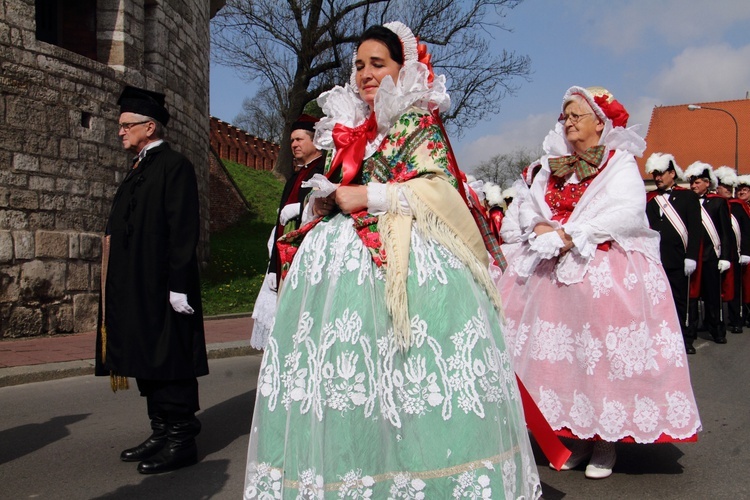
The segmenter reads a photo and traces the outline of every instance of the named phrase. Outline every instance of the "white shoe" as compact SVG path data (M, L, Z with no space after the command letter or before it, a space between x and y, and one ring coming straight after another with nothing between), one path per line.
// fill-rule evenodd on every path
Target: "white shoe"
M585 471L585 477L592 479L602 479L610 476L616 461L616 452L614 443L605 441L597 441L594 446L593 454Z
M586 460L592 453L593 445L593 441L573 440L566 440L567 447L573 452L560 469L560 471L565 471L573 469ZM550 468L555 468L550 462Z

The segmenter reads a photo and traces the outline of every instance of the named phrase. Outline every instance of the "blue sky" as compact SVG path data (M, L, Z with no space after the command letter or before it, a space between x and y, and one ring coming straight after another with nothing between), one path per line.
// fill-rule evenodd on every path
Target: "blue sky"
M497 154L511 152L519 148L538 148L547 132L554 126L564 92L571 85L607 87L631 114L629 125L642 124L640 133L645 136L653 106L741 99L750 91L750 1L746 0L564 0L525 0L518 8L509 11L502 24L513 32L494 32L493 47L529 55L532 61L532 82L519 81L520 88L516 95L505 97L498 114L466 131L460 140L451 139L461 166L465 171ZM233 70L211 64L211 114L230 123L240 110L243 99L254 95L255 87L241 79Z

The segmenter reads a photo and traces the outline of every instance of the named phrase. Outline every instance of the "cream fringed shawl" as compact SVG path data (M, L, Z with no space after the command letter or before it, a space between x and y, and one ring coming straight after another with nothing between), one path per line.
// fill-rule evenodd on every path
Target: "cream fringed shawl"
M402 191L408 199L413 216L400 215L396 206L380 218L379 224L381 237L388 259L386 270L386 305L392 317L396 341L401 348L408 348L411 344L411 324L406 291L412 221L421 229L425 236L433 239L448 249L470 270L477 281L485 290L499 311L501 307L500 297L488 273L488 255L482 238L473 218L456 189L443 179L436 177L418 178L406 182ZM389 196L393 205L398 203L398 196Z
M411 345L411 324L406 291L412 224L416 224L425 237L433 239L450 251L469 269L477 282L482 286L497 308L501 312L501 300L488 272L488 253L476 223L464 201L452 183L453 178L447 170L447 152L439 126L431 120L431 115L423 110L412 109L392 128L377 154L364 165L364 179L390 183L388 194L389 211L379 217L378 230L387 259L386 272L386 305L392 317L396 339L400 347L407 348ZM411 214L405 215L399 211L399 191L405 196L410 206ZM407 177L403 182L398 178Z

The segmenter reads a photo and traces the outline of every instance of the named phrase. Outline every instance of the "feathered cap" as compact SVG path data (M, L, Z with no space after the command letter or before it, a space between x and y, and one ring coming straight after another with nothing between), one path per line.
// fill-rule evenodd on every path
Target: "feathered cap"
M713 168L707 163L696 161L689 166L684 172L687 179L690 183L695 178L704 178L709 180L712 189L716 188L718 184L718 180L713 171Z
M500 186L496 184L485 184L485 188L484 190L487 203L491 207L498 206L502 206L504 202L502 194L502 190Z
M685 179L683 171L677 164L672 154L664 153L657 153L652 154L648 159L645 166L645 172L648 174L652 174L656 172L663 173L671 168L674 170L678 179Z
M735 187L737 188L744 187L750 187L750 174L747 174L743 175L737 176L737 182Z
M564 112L565 107L575 94L584 98L592 109L601 120L605 122L610 120L613 127L626 127L629 115L623 105L618 101L614 97L608 90L602 87L591 87L585 88L577 86L573 86L568 89L563 99L562 110Z
M737 181L738 176L733 168L726 166L722 166L715 169L714 173L718 180L718 184L728 187L733 188L737 185L738 179Z
M502 197L507 200L508 198L512 199L516 197L516 191L514 187L512 187L505 189L502 193Z

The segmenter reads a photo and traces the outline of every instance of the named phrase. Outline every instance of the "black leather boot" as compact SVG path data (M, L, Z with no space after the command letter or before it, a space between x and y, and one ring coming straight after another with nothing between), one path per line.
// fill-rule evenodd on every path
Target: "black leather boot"
M138 466L138 472L145 474L156 474L179 469L197 463L197 449L195 438L201 430L201 424L193 415L191 417L177 420L170 419L167 426L167 441L165 446L155 455L148 459L142 461Z
M121 460L127 462L132 462L141 461L151 457L160 451L164 447L167 442L167 419L162 415L153 415L151 418L152 435L147 439L136 447L123 450L120 456Z

